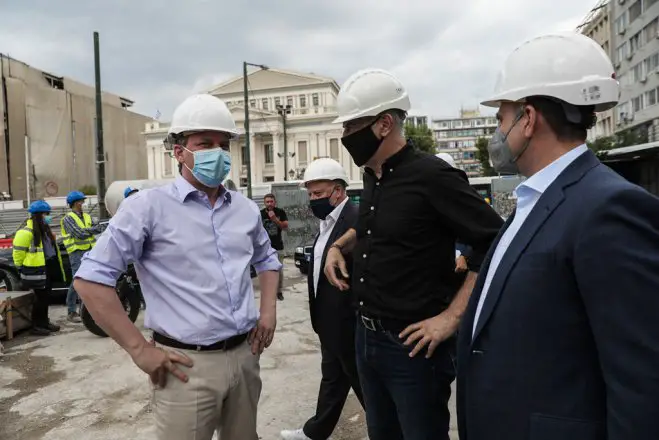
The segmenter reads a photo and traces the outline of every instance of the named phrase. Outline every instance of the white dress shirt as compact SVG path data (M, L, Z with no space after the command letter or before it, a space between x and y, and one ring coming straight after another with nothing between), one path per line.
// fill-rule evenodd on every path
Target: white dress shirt
M347 196L340 204L336 206L332 212L325 219L320 221L320 230L318 239L314 247L314 269L313 273L314 289L314 294L316 296L320 274L322 269L321 264L325 248L334 227L348 199Z
M514 190L517 198L517 206L514 219L502 236L493 254L476 310L472 332L472 337L475 332L480 314L493 278L504 255L512 241L541 196L546 190L571 163L588 150L587 146L584 144L566 153L547 166L524 181Z

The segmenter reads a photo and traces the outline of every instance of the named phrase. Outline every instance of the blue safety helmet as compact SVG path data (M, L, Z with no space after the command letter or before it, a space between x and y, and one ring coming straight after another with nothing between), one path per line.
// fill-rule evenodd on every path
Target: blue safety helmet
M130 188L132 187L127 187L124 192L124 198L127 198L131 193L139 191L137 190L139 189Z
M51 211L51 207L48 203L43 200L38 200L32 203L31 203L28 209L29 214L44 213L50 213Z
M86 197L82 192L78 191L71 191L67 196L66 201L69 206L78 201L86 199Z

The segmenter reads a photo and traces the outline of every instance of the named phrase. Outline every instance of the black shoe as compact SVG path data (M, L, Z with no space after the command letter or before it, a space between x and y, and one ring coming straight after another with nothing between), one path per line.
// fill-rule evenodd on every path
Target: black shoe
M285 300L284 299L283 293L281 292L280 291L277 295L277 299L281 301Z
M52 323L49 322L48 325L48 330L51 332L56 332L60 331L61 327Z
M52 333L49 329L41 327L33 327L31 330L31 334L37 336L48 336Z

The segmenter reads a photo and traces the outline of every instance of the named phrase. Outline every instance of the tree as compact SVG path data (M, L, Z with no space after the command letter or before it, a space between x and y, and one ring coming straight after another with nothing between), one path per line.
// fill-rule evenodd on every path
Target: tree
M425 125L414 126L412 123L406 123L404 128L405 136L409 139L411 139L417 149L433 154L437 153L436 142L432 130Z
M497 174L492 167L489 160L489 153L487 148L489 141L488 139L483 137L479 137L476 142L477 154L477 159L480 161L482 169L482 176L496 176Z
M647 143L648 141L648 135L647 130L641 129L627 129L618 132L611 136L605 136L597 138L593 141L587 142L588 147L595 153L612 149Z

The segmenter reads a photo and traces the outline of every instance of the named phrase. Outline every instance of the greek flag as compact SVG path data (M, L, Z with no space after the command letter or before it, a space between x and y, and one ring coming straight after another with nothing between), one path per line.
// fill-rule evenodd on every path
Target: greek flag
M160 116L161 116L161 112L158 110L157 109L154 117L155 120L159 120Z

